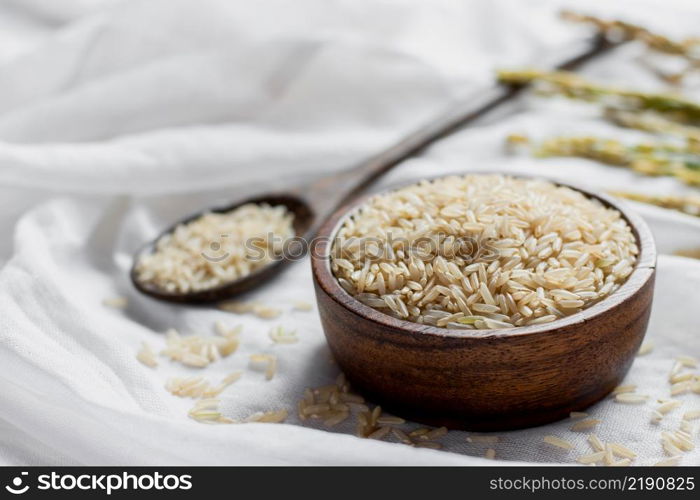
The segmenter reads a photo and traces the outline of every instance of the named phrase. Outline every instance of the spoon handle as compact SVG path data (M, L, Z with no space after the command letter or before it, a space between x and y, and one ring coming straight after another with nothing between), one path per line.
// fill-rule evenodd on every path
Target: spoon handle
M449 135L518 95L524 89L524 85L504 85L496 83L489 88L478 92L476 97L465 99L451 106L450 110L407 136L386 150L372 157L355 167L340 173L319 179L306 188L303 195L315 213L317 226L338 207L359 193L378 178L403 161L417 154L436 141ZM599 34L587 41L585 49L574 56L554 66L559 70L571 70L618 44Z

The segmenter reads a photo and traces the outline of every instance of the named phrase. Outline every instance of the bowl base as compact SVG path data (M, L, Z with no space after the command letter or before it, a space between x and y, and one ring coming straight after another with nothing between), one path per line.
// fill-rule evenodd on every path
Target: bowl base
M458 415L440 414L433 412L427 412L408 405L389 401L364 387L359 383L353 383L352 377L347 377L354 391L372 403L380 405L384 412L403 418L409 421L436 427L443 426L451 430L488 432L497 431L507 431L535 427L570 418L570 412L581 412L608 396L617 385L619 381L565 406L557 408L549 408L537 411L531 410L518 413L496 414L471 414L466 413Z

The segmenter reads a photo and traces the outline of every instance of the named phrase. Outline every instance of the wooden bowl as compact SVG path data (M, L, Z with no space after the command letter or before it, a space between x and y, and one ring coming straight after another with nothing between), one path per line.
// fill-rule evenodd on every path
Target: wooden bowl
M336 211L322 226L312 254L312 269L319 311L327 342L337 362L355 389L390 412L416 421L453 428L490 431L535 426L567 417L569 412L582 410L608 395L621 381L629 369L644 337L652 303L656 258L656 249L649 229L641 218L608 197L568 186L621 212L633 231L640 249L639 261L625 283L613 294L583 311L547 324L498 330L450 330L397 319L364 305L343 290L330 270L331 241L348 216L369 197L362 198Z

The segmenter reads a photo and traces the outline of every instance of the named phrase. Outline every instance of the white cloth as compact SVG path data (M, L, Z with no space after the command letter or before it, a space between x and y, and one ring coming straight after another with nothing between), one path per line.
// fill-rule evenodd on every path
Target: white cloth
M163 360L155 371L136 362L135 354L143 340L161 349L164 329L211 334L214 320L244 325L240 351L203 371L213 381L239 368L246 374L223 394L223 411L236 419L260 410L294 408L305 387L325 385L336 378L316 313L292 311L292 300L314 301L308 261L298 263L251 298L283 305L284 317L269 321L203 308L176 307L145 298L132 289L127 276L131 253L168 223L192 211L268 187L272 178L288 184L310 174L338 171L379 150L460 98L488 83L496 66L536 64L545 54L587 34L556 19L554 2L402 1L259 0L255 2L200 0L97 1L15 0L0 3L0 121L0 226L5 237L0 243L0 463L15 464L486 464L481 446L465 443L466 432L452 432L443 440L446 452L355 438L349 422L330 432L312 422L300 423L292 411L287 424L202 425L186 418L192 402L171 396L162 388L168 376L200 373ZM406 162L386 177L377 188L402 180L468 170L538 173L599 189L620 188L662 193L691 192L672 179L651 179L579 159L535 160L504 157L501 144L506 133L524 131L540 136L578 131L612 132L587 106L526 98L430 149L426 155ZM653 354L637 359L626 380L653 398L668 397L667 375L676 354L700 355L695 312L700 275L699 261L664 255L660 258L654 308L648 336L658 344ZM677 426L682 411L675 411L658 427L648 423L652 405L624 406L605 400L589 410L604 421L596 431L602 439L623 443L638 452L640 465L661 459L660 430ZM588 450L584 434L568 431L569 421L504 434L496 456L505 463L569 463ZM635 205L651 225L662 253L700 245L700 220L659 209ZM665 27L678 36L698 13L679 1L676 11L663 1L664 17L652 3L583 5L575 5ZM652 86L654 80L636 59L641 49L633 44L587 67L585 73L618 82ZM270 382L246 366L249 354L272 351L279 356L278 375ZM300 343L273 347L266 332L281 321L300 332ZM541 443L547 433L575 442L576 451L562 452ZM130 304L125 311L104 308L102 299L127 295ZM700 407L699 395L681 396L685 410ZM684 464L700 464L700 451L685 454Z

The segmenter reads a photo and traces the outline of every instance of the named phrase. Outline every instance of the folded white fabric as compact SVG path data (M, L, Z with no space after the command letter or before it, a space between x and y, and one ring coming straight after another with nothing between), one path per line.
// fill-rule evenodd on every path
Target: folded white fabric
M586 33L557 22L554 3L490 2L331 2L326 0L235 2L219 1L71 2L65 17L57 16L56 2L34 1L22 7L26 23L35 19L71 20L55 33L45 27L37 38L0 66L0 226L9 239L0 243L0 389L0 462L12 464L484 464L484 446L467 442L465 432L452 432L442 440L445 451L421 450L393 443L355 438L351 421L332 429L298 420L293 411L305 388L331 383L339 373L330 359L316 313L293 310L294 300L314 301L308 261L300 262L250 298L284 309L279 319L267 320L209 309L171 306L142 297L127 282L131 253L167 223L192 211L269 186L270 177L283 183L344 168L381 148L460 97L487 85L496 66L538 62L536 56ZM506 133L524 130L535 135L579 131L611 131L582 107L558 102L529 113L520 103L502 111L510 119L482 123L436 146L426 156L405 163L378 186L428 175L488 170L546 175L598 189L630 188L652 192L688 192L673 179L642 179L630 173L576 160L536 161L504 158L500 146ZM285 424L203 425L186 418L193 401L172 396L163 388L168 377L199 374L162 358L157 369L145 367L134 358L143 340L161 350L166 328L209 335L216 320L243 327L240 350L201 373L213 382L238 369L245 375L222 394L222 412L239 419L258 411L289 409L291 415ZM693 304L700 281L700 261L664 256L660 259L656 298L649 334L658 348L637 360L627 380L653 399L669 397L667 375L676 354L700 355ZM661 460L660 431L677 427L681 413L700 407L698 394L680 395L685 404L656 427L649 422L653 404L628 406L605 400L589 411L603 421L595 431L603 439L621 443L638 452L640 465ZM590 452L583 433L569 431L570 421L501 435L495 457L508 463L574 463L576 456ZM700 223L693 218L647 207L637 207L651 225L662 253L700 245ZM621 80L632 73L646 84L654 80L634 63L634 46L586 70L593 75ZM247 365L250 353L274 353L279 359L278 374L270 381ZM272 344L267 331L280 323L297 330L300 342L292 345ZM541 442L548 433L573 442L576 448L568 453ZM130 304L123 310L103 307L102 299L126 295ZM683 464L700 464L698 450L684 455Z

